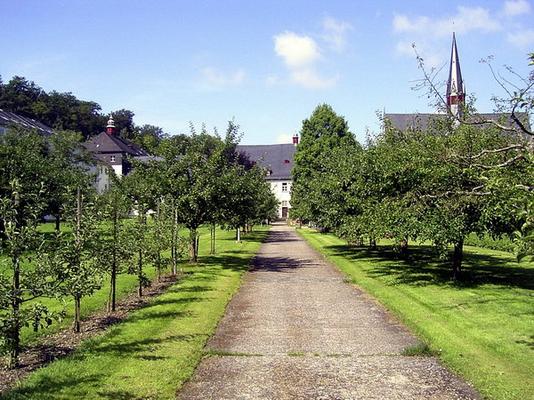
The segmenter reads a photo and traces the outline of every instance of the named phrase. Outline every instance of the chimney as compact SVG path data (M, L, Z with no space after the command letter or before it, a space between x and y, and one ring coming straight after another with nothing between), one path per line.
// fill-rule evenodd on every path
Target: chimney
M299 141L299 137L298 134L294 134L292 140L292 142L295 146L298 145Z
M115 130L115 126L113 118L111 114L110 115L109 119L107 123L106 130L107 134L112 135L114 134Z

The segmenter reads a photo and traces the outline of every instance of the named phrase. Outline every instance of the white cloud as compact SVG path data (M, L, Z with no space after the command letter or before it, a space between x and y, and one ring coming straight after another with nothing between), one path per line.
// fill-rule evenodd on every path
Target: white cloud
M231 86L237 86L243 83L245 79L246 75L244 70L239 69L234 72L229 73L225 73L216 68L212 67L206 67L201 70L202 82L209 87L213 88L217 88Z
M337 82L337 78L323 78L317 71L316 63L321 59L321 50L315 40L308 36L296 34L292 32L285 32L274 37L275 46L274 50L277 55L282 58L289 71L292 82L307 89L323 89L331 87ZM279 82L279 78L267 77L267 84L274 84Z
M491 15L487 9L480 7L469 7L459 6L455 15L439 18L431 18L427 16L417 16L411 18L402 14L394 16L393 23L393 30L398 33L415 33L423 35L432 35L438 37L450 35L453 31L459 33L466 33L471 31L492 32L500 30L502 27L499 21Z
M325 17L322 22L324 33L322 37L329 46L334 50L340 52L345 49L347 42L347 32L351 30L352 26L348 23L344 21L337 20L331 17Z
M292 32L285 32L275 36L275 51L278 56L282 57L287 65L291 67L299 67L308 65L320 58L320 51L318 46L314 40L307 36L298 35Z
M529 50L534 44L534 29L527 29L525 30L519 31L515 33L509 33L507 36L508 41L512 44L522 49Z
M276 138L276 143L279 144L283 144L292 143L292 136L289 134L278 134Z
M505 2L504 7L504 14L508 16L515 16L528 13L531 11L531 7L529 3L525 0L510 0Z

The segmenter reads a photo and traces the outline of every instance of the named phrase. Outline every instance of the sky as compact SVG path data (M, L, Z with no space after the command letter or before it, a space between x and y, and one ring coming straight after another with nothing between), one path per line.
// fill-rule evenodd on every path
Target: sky
M234 119L241 127L244 144L289 143L318 104L326 103L347 120L351 130L359 140L364 140L366 132L378 132L381 128L376 112L405 113L434 111L425 91L413 89L424 75L418 67L412 43L416 47L428 70L435 68L437 82L446 81L453 30L456 34L462 72L468 93L477 97L476 106L480 112L492 112L492 97L505 94L493 78L488 65L479 61L490 56L496 72L507 79L517 79L509 75L505 66L509 66L525 77L533 68L528 66L527 54L534 51L534 5L531 0L482 1L415 1L213 0L209 1L131 0L0 0L0 74L4 82L16 75L32 80L47 91L71 92L80 99L96 101L105 113L122 108L133 110L135 123L161 126L168 134L188 133L190 123L224 132L229 120Z

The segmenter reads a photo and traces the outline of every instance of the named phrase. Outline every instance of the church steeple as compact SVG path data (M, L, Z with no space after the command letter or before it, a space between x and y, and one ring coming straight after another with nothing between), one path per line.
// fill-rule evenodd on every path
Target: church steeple
M453 116L458 118L461 117L465 100L465 89L462 77L456 42L455 34L453 33L449 75L447 86L446 98L449 111Z

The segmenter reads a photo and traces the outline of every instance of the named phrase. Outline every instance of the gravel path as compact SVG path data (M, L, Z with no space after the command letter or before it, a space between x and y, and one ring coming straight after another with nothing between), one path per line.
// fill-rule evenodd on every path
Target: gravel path
M417 339L366 294L343 281L343 276L289 227L275 224L254 261L253 268L246 276L240 291L234 296L215 334L208 343L207 351L213 354L202 361L193 377L178 394L178 399L456 399L480 399L479 395L469 386L442 366L434 357L409 357L401 355L402 350L417 343Z

